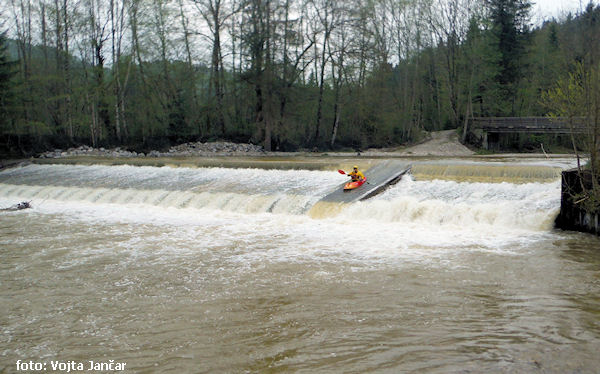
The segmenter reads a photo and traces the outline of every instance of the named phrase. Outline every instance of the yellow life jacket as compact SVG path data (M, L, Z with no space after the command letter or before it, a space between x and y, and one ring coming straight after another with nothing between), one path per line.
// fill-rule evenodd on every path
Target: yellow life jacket
M348 175L350 175L353 181L363 179L365 179L365 177L363 173L357 170L349 173Z

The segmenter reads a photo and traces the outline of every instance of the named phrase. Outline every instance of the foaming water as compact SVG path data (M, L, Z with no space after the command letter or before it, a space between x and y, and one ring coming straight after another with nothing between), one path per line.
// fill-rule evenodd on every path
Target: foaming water
M64 214L71 217L139 224L185 225L190 226L208 225L219 216L233 230L241 229L249 242L258 233L267 238L288 235L291 242L306 241L317 243L314 250L304 250L304 255L319 253L324 248L334 250L329 254L335 257L341 254L338 249L339 238L368 235L371 249L348 249L360 257L369 256L376 258L383 256L419 257L423 251L438 251L465 247L499 251L513 251L513 244L536 240L549 233L559 208L560 185L557 179L550 183L478 183L437 180L419 181L407 176L384 193L367 201L350 204L331 204L318 201L346 180L335 172L296 170L292 171L209 168L205 169L111 166L46 166L32 165L0 174L0 198L7 204L12 200L30 200L38 212ZM283 258L294 257L297 246L287 246L279 252ZM208 233L214 240L216 234Z
M535 231L549 231L552 227L552 222L559 210L560 183L556 181L549 183L514 184L510 183L470 183L438 180L430 181L415 181L409 176L404 179L377 199L364 201L348 209L344 212L352 216L391 222L400 222L431 226L452 226L467 229L477 226L490 225L495 229L508 228L517 228Z
M36 186L84 187L146 190L199 191L203 190L252 193L283 193L316 194L331 187L340 181L340 175L330 172L299 170L228 169L224 168L190 168L118 166L47 165L29 165L25 167L6 170L0 173L0 183Z
M283 171L273 170L206 168L201 169L118 166L114 167L100 166L71 166L55 165L49 166L31 165L23 168L10 170L0 175L0 194L7 197L33 199L37 202L50 200L119 204L142 204L154 206L185 208L206 208L247 213L274 212L300 214L340 182L340 176L336 174L316 171Z
M559 206L559 182L491 183L406 178L372 200L351 204L321 205L324 214L318 220L308 214L322 198L346 180L334 172L170 168L87 166L32 166L0 172L0 208L31 198L34 209L0 212L0 372L14 372L17 360L48 363L52 360L84 362L127 362L127 372L376 372L443 373L464 372L591 373L597 370L597 353L600 349L599 242L594 236L553 231L550 224Z

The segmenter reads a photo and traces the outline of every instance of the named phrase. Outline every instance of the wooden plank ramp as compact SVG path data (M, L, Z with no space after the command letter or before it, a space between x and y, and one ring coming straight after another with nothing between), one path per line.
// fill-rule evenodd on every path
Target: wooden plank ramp
M367 183L356 189L352 190L344 191L343 187L346 182L342 184L334 191L324 197L320 202L349 203L365 200L377 195L384 191L390 186L396 184L404 175L410 171L411 166L408 162L399 160L385 160L362 172L367 179Z

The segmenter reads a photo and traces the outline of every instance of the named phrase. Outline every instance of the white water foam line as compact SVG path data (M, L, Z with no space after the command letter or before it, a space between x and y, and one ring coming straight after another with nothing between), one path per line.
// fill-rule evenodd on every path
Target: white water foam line
M143 204L118 204L48 200L32 209L4 214L22 216L22 221L59 222L86 232L104 231L137 238L132 241L109 243L96 251L125 251L135 257L138 251L160 255L158 261L168 261L169 256L193 256L200 251L218 254L224 248L228 248L227 261L239 262L240 266L264 266L265 262L296 262L313 261L334 263L355 261L363 266L365 262L402 264L409 262L446 263L450 258L472 252L486 252L511 256L524 254L528 245L555 236L553 232L531 230L517 227L480 224L464 227L456 225L431 225L420 222L384 221L377 219L357 219L347 212L329 219L313 219L305 215L233 212L215 209L177 208ZM11 200L0 196L0 207ZM232 255L231 247L239 247Z
M359 203L336 207L323 216L356 221L372 220L385 223L392 222L433 226L448 226L467 227L482 225L525 228L531 230L549 230L559 207L560 187L559 182L518 184L504 183L472 183L435 180L431 181L415 181L407 175L401 182L376 198ZM47 200L63 201L83 201L100 204L135 205L141 204L166 208L186 208L220 210L247 214L262 213L293 214L297 215L306 213L322 196L316 195L299 195L291 193L269 193L255 194L209 190L204 192L107 188L15 185L2 183L0 187L0 196L12 197L16 200L33 200L34 205Z
M12 201L31 201L34 206L45 203L50 200L60 202L85 202L99 204L130 205L146 205L167 208L189 208L219 210L250 214L257 213L302 214L320 198L316 196L279 194L267 194L251 195L229 192L204 192L198 193L186 191L145 190L75 187L14 185L0 184L0 197L12 198Z
M335 171L237 169L215 168L187 168L118 166L46 165L29 165L24 167L2 171L0 175L0 183L30 185L49 185L71 187L94 187L127 190L170 190L201 192L233 192L249 194L274 194L281 193L315 195L321 196L336 186L346 181L347 177L340 175Z
M422 225L433 227L441 227L445 226L466 229L484 226L511 228L522 230L547 231L552 228L554 219L558 213L560 206L560 182L519 184L501 183L462 183L438 180L423 182L418 182L408 177L376 199L355 204L341 212L339 216L349 219L359 219Z
M86 217L106 221L170 225L208 225L219 217L234 227L268 235L277 235L282 231L296 231L300 226L303 237L310 238L321 245L332 237L336 238L330 245L341 238L366 237L370 243L384 243L381 248L403 248L410 245L442 248L458 244L475 246L479 245L495 247L502 243L525 240L549 232L558 209L558 199L553 192L556 187L547 184L515 185L478 185L449 182L428 182L429 190L420 182L408 179L377 199L348 205L331 218L316 220L302 214L314 203L305 196L280 195L252 196L230 193L187 193L168 191L147 191L52 187L0 185L0 200L5 204L19 200L31 200L36 211ZM470 189L480 190L479 195L470 194ZM487 197L494 201L484 202L481 197ZM429 197L434 192L438 198Z
M187 169L118 167L79 167L75 170L61 167L36 166L2 174L0 186L0 208L25 200L33 200L31 214L48 214L89 223L104 222L108 225L158 225L205 236L212 245L226 245L230 241L248 243L254 253L282 259L310 254L319 257L338 256L348 252L352 257L408 255L413 252L441 253L454 248L479 248L508 252L520 247L514 243L528 242L553 234L550 230L560 203L560 183L475 183L434 180L417 182L408 176L379 196L363 202L338 206L322 219L314 219L306 214L320 199L347 179L340 175L325 172L210 169L202 170ZM211 180L199 181L198 173ZM182 239L175 237L170 239L175 243ZM362 245L348 244L358 240Z
M67 224L85 231L108 231L128 236L133 234L141 242L111 243L99 251L123 250L135 256L136 251L151 246L153 253L165 253L177 256L193 255L199 251L216 251L233 246L241 246L229 260L258 266L264 262L313 261L325 262L350 261L388 261L395 258L401 261L435 262L440 258L471 251L490 252L506 255L519 255L523 246L552 234L510 227L497 227L486 225L468 227L444 226L430 226L416 223L390 222L368 219L356 220L343 215L333 218L316 220L304 215L277 215L266 213L240 213L221 210L134 205L49 200L39 206L23 211L5 213L12 215L23 215L25 220L30 219ZM0 196L0 205L7 202L6 198Z

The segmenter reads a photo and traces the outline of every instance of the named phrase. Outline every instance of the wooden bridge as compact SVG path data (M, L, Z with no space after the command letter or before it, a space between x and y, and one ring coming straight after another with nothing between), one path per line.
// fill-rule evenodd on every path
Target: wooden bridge
M470 128L472 133L480 132L483 147L488 149L490 144L496 142L499 134L504 133L521 133L544 134L570 134L571 132L581 134L586 133L585 119L581 117L575 118L571 121L567 118L531 117L478 117L470 119Z

